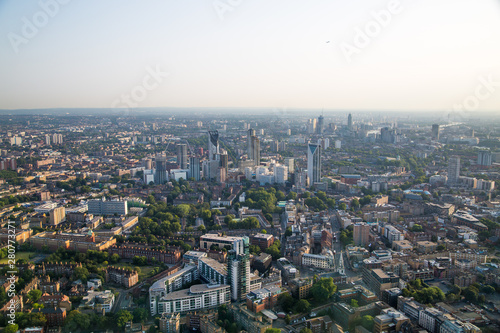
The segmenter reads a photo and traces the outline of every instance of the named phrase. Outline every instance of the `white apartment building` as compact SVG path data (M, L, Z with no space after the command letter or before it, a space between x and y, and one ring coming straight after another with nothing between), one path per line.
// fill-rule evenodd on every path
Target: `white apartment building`
M190 311L198 311L210 308L215 308L221 305L230 303L231 296L229 285L211 284L192 285L189 289L185 289L171 293L161 298L158 303L158 308L157 312L153 314L174 313L182 313Z

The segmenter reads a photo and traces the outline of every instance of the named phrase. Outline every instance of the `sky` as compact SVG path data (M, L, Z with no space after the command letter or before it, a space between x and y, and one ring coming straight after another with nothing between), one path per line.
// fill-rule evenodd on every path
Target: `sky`
M183 0L179 1L135 0L0 0L0 109L51 108L243 107L302 108L336 110L373 110L483 112L500 114L500 0L349 0Z

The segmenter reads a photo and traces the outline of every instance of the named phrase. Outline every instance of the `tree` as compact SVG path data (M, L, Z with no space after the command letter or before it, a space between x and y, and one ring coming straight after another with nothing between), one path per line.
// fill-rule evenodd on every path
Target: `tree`
M296 312L303 313L309 312L309 311L311 307L310 303L306 300L305 299L301 299L296 305L296 309L298 311Z
M281 330L277 328L270 328L266 329L265 333L281 333Z
M418 224L414 224L411 230L414 232L421 232L423 231L423 227L422 226Z
M373 330L374 323L374 319L373 317L369 315L364 315L366 316L363 316L361 321L361 325L369 331L372 332Z
M145 322L148 316L148 311L144 308L135 308L133 312L133 318L134 322L138 323L142 323Z
M296 301L290 294L286 293L281 293L278 298L278 302L285 312L289 312L294 306Z
M491 294L495 292L495 288L493 286L489 285L486 285L482 288L482 292L486 294Z
M41 291L37 289L34 289L28 292L28 297L32 303L34 303L38 301L42 295L42 291Z
M18 332L19 328L20 327L16 324L10 324L8 325L7 325L3 332L6 333L14 333Z
M478 289L472 286L469 286L469 287L465 289L463 294L464 294L465 299L473 303L476 303L478 300L479 293Z
M291 319L290 315L287 314L284 319L286 324L288 325L290 323Z
M340 203L339 206L339 210L346 210L347 206L345 203Z
M200 217L206 222L207 222L211 219L212 215L211 211L208 209L203 209L201 213L201 216Z
M329 298L333 296L337 289L337 287L333 282L333 278L329 277L330 278L321 278L315 283L311 289L312 295L313 293L314 298L320 302L326 302Z
M129 311L125 310L119 310L115 315L115 321L118 328L122 329L125 327L126 323L131 321L133 320L133 316Z
M355 308L359 307L359 304L357 300L355 299L351 299L351 304L350 302L351 307Z
M358 199L357 200L356 198L352 200L351 203L351 207L355 209L356 210L360 207L360 203Z
M74 331L80 328L81 329L87 329L90 325L90 319L88 315L84 314L77 310L74 310L69 312L64 323L65 328L69 331Z
M273 257L273 260L276 260L280 258L281 254L280 250L276 243L266 249L265 252L269 254Z
M292 229L290 226L286 228L284 236L287 237L292 235Z
M74 269L73 276L74 280L78 280L79 279L83 281L81 282L86 282L88 278L89 272L86 267L77 267Z
M301 333L313 333L312 330L306 327L305 327L301 329L300 332Z
M286 199L289 200L296 200L297 196L297 193L292 191L290 191L287 196Z

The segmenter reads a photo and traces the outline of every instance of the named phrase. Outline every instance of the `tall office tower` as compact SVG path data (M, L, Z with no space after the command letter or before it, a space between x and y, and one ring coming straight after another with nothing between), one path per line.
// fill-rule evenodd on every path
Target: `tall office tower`
M188 165L187 163L188 161L188 152L187 145L185 144L178 144L177 147L177 163L180 167L180 169L187 169Z
M294 173L295 171L294 162L294 158L285 158L285 162L284 164L287 168L288 166L288 172L290 173Z
M324 120L324 118L321 114L318 118L316 130L317 135L318 134L323 134Z
M454 184L458 183L460 174L460 157L454 156L456 157L451 157L449 158L448 167L448 183L453 184Z
M219 152L219 134L217 130L213 131L208 131L209 137L209 145L208 149L209 153L209 159L210 161L215 160L218 158Z
M310 134L312 134L316 133L317 121L316 119L309 119L308 121L307 128L307 132Z
M308 144L308 154L307 158L308 164L308 173L309 185L311 186L315 183L321 181L321 145L317 144Z
M231 297L233 301L241 301L245 300L246 296L250 291L250 271L249 248L249 237L243 237L243 251L234 248L228 252L228 277L231 293Z
M190 157L189 160L189 177L191 177L198 181L201 179L200 174L200 159L197 157Z
M439 140L439 134L440 128L439 124L433 124L432 127L432 139L435 140Z
M355 223L353 226L353 237L354 245L359 246L367 246L369 243L369 234L370 226L366 223Z
M254 161L254 165L256 166L260 165L260 141L258 137L254 135L250 137L250 144L248 152L248 158Z
M492 164L492 156L491 152L486 150L483 150L478 152L477 163L478 165L487 166L491 166Z
M168 179L167 180L166 163L166 155L162 154L157 154L155 160L156 164L155 169L155 184L164 184Z
M48 135L45 135L45 144L48 146L50 146L51 142L51 138L50 135L46 134Z
M348 119L347 126L348 124L348 129L352 131L353 129L353 125L352 114L350 114L348 115Z

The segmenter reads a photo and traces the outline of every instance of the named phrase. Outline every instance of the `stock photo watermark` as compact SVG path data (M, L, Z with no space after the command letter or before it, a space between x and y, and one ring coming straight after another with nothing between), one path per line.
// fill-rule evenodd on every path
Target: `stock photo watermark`
M40 30L44 28L50 21L53 18L58 14L62 6L67 4L72 0L40 0L38 3L40 9L29 18L24 15L21 19L22 25L20 33L10 32L6 35L15 53L19 53L21 45L25 45L39 34Z
M15 286L17 270L16 269L16 232L15 221L9 220L7 224L8 238L8 254L7 259L8 257L7 267L8 265L7 278L8 286L7 290L7 295L9 299L7 309L8 325L15 325L16 314L15 316L17 302L15 298L16 294L16 286Z
M159 87L163 82L169 75L169 73L162 70L161 66L156 64L155 69L148 65L145 69L147 73L143 78L141 83L135 86L127 93L122 94L119 98L115 99L111 105L112 109L113 108L125 109L125 112L128 112L130 108L138 107L140 103L146 99L149 93Z
M392 0L387 4L387 8L376 11L371 11L370 15L372 19L365 23L363 27L356 26L354 29L354 36L352 42L346 42L344 41L340 43L339 47L347 62L350 63L353 61L353 56L358 55L362 52L362 50L369 46L373 40L379 36L384 29L390 25L394 16L400 14L403 10L403 6L399 0Z
M473 93L467 96L460 102L453 105L449 113L464 120L468 119L471 112L478 110L482 102L486 101L493 96L500 86L500 81L496 80L491 73L486 76L484 75L478 77L477 79L479 82L476 86Z
M225 17L226 13L231 12L233 11L243 3L243 0L215 0L212 4L214 9L218 16L221 21L225 19Z

